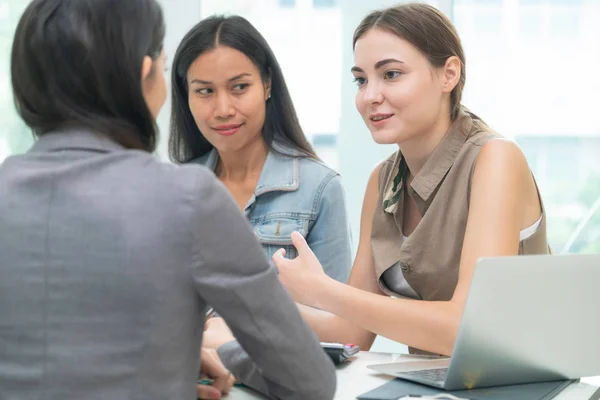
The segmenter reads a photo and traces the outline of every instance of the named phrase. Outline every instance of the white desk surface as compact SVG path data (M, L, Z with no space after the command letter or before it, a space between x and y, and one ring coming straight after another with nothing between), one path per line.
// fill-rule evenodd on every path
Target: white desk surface
M378 374L377 372L367 368L366 365L390 362L398 362L404 360L408 362L416 359L408 355L368 352L360 352L352 362L341 365L337 367L337 377L338 379L335 400L347 400L354 399L358 396L383 384L392 379L392 376ZM576 400L589 399L600 386L600 376L592 378L584 378L580 382L572 384L555 397L556 400ZM252 399L261 400L266 398L255 392L245 388L234 387L228 396L223 399L232 400L250 400Z

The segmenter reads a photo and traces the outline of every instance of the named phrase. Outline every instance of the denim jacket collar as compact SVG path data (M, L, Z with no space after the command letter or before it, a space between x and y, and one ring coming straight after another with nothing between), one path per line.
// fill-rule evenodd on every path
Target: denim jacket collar
M300 184L299 171L299 157L303 155L298 151L278 142L274 141L271 146L254 193L256 197L267 192L280 191L294 191L298 190ZM207 156L205 166L215 171L219 157L218 152L213 148Z

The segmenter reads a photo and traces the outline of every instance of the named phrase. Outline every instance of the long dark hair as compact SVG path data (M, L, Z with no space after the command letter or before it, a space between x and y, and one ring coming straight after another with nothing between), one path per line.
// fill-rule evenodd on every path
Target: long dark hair
M16 109L24 121L32 130L35 136L39 136L66 125L79 125L106 135L126 147L150 151L155 149L157 138L156 124L144 98L141 80L142 63L145 56L156 59L162 50L165 31L164 19L160 5L154 0L34 0L29 5L22 16L17 27L12 49L11 64L12 85Z
M263 83L271 78L271 97L266 104L265 122L262 131L262 137L269 148L274 140L292 148L309 157L318 158L301 128L282 71L270 47L264 38L249 21L239 16L213 16L201 21L186 34L178 48L173 61L172 82L172 106L169 145L169 154L172 161L182 163L206 154L213 148L199 129L191 113L188 103L188 91L187 74L191 64L203 53L219 46L226 46L242 52L254 63L260 72Z

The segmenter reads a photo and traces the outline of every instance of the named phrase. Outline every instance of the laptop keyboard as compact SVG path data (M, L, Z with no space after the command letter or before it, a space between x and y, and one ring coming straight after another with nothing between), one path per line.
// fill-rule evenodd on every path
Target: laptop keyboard
M401 372L401 374L420 378L421 379L429 381L441 381L441 382L445 381L448 372L448 368L439 368L435 369L419 370L413 371L409 371Z

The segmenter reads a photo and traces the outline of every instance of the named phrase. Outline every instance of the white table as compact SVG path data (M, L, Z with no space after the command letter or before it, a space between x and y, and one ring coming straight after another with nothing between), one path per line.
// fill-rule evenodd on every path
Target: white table
M358 396L385 383L393 378L392 376L382 375L366 367L368 365L389 362L399 362L405 360L409 362L417 359L405 354L398 354L367 352L360 352L359 355L351 362L337 367L337 376L338 382L335 400L347 400L354 399ZM580 382L572 384L560 393L555 399L558 400L576 400L589 399L600 386L600 376L593 378L584 378ZM265 397L249 389L237 387L234 387L226 399L231 400L238 400L265 399Z

